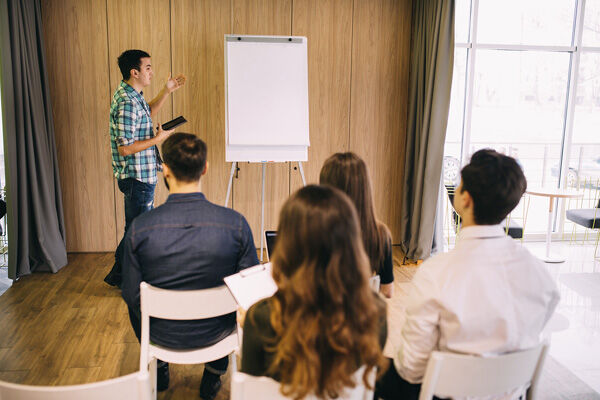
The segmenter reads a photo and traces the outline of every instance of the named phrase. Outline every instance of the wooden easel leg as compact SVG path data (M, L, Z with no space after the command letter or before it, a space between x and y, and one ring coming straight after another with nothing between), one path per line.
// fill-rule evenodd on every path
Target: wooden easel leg
M261 228L260 232L261 242L260 248L261 252L260 257L260 262L264 261L263 260L264 250L264 208L265 200L264 202L265 194L265 187L266 167L266 163L262 163L262 184L261 207Z
M304 186L306 186L306 182L304 173L303 169L302 162L298 161L299 170L301 177L303 185Z
M227 207L228 205L229 198L231 193L232 185L233 178L237 162L233 161L228 184L228 185L226 197L224 206Z

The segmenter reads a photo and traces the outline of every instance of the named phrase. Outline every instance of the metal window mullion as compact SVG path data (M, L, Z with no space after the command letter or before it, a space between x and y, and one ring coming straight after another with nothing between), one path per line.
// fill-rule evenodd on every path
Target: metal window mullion
M560 173L559 187L566 187L567 179L572 143L574 119L576 98L578 86L578 81L582 39L585 13L585 6L586 0L577 0L577 6L575 24L575 45L576 51L571 54L571 64L569 74L569 92L566 107L566 113L565 129L563 135L563 142ZM565 202L561 201L559 206L556 211L560 213L560 219L558 232L562 233L564 228L565 210Z
M600 47L588 46L582 46L577 48L580 49L581 52L589 52L596 53L600 52Z
M536 51L559 52L573 52L576 50L575 46L561 46L539 45L506 44L473 43L474 48L490 50L522 51Z
M471 48L468 49L468 58L469 62L468 67L468 73L465 97L463 124L463 135L461 149L461 165L466 165L468 160L467 160L471 138L472 109L473 107L474 80L474 75L476 56L477 52L476 47L471 45L477 41L478 12L479 4L479 0L472 0L471 15L471 33L470 38Z

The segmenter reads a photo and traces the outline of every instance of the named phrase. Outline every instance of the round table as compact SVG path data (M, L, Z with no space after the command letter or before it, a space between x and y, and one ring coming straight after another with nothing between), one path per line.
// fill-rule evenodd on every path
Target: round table
M526 192L531 195L535 196L548 197L549 199L549 205L548 222L546 236L546 249L545 256L540 258L544 261L550 263L558 263L565 262L565 257L551 256L550 251L552 224L552 220L554 204L554 200L557 198L576 198L583 197L583 193L572 189L546 188L528 188Z

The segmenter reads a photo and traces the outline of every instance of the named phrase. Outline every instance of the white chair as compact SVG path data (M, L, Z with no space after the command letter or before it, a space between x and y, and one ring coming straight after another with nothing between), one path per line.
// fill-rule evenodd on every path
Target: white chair
M231 400L253 400L258 399L281 400L290 400L291 398L283 395L280 391L281 384L273 379L268 377L258 377L246 374L238 371L234 371L231 380ZM340 400L373 400L373 391L365 387L363 383L363 374L366 366L364 366L355 371L354 378L357 385L353 388L347 388L346 392L341 396L336 399ZM369 377L369 382L373 388L375 383L376 370L374 368ZM304 400L317 400L316 396L307 396Z
M374 291L377 293L379 293L380 287L380 277L379 275L375 275L370 278L370 285L373 291Z
M17 384L4 382L0 382L0 399L5 400L102 400L110 399L115 400L151 400L151 393L150 378L148 373L143 371L104 381L86 384L63 386L36 386Z
M154 287L145 282L141 282L140 287L141 319L141 335L140 370L149 370L152 378L153 396L156 392L156 363L157 359L176 364L195 364L204 363L216 360L236 352L240 346L237 330L212 346L194 349L172 349L150 343L150 317L172 320L192 320L212 318L227 314L236 312L238 306L231 293L226 286L200 290L167 290ZM237 370L236 357L230 357L233 370Z
M537 383L540 377L548 348L548 343L542 343L531 349L496 356L484 357L443 352L433 352L429 360L422 385L419 400L431 400L433 396L454 398L471 396L480 397L505 393L530 383L527 395L528 400L535 399L537 394Z

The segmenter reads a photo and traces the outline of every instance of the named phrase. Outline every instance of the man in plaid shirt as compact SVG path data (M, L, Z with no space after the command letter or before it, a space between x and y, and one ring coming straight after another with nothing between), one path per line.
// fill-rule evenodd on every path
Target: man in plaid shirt
M163 131L160 125L157 126L157 134L153 133L152 118L156 116L170 94L185 84L185 76L179 75L173 78L169 77L165 85L155 98L148 103L144 99L142 90L149 85L153 76L150 55L143 50L127 50L118 57L118 64L123 78L112 99L110 111L110 132L113 173L125 198L125 231L126 233L133 219L140 214L153 208L154 191L157 180L157 171L162 171L161 161L157 146L165 140L172 131ZM121 276L122 240L115 253L115 264L104 280L110 285L121 286Z

